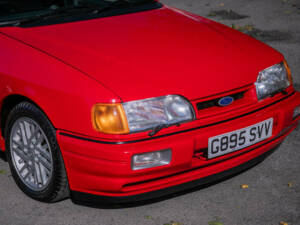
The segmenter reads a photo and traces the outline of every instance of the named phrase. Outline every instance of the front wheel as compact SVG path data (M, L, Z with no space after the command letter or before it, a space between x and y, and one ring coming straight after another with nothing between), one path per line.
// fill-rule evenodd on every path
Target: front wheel
M44 202L55 202L63 199L69 196L69 190L67 178L60 150L56 140L56 134L55 130L50 122L41 110L34 105L28 102L23 102L14 107L10 114L9 114L5 131L7 156L13 178L22 191L31 198Z

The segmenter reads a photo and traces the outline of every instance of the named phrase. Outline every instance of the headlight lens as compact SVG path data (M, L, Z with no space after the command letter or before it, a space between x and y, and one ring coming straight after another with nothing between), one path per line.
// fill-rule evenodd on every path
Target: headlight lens
M165 124L169 125L187 121L194 119L194 112L192 107L189 102L180 96L174 95L167 96L156 98L147 99L139 101L135 101L124 103L123 105L126 115L129 127L130 132L134 132L146 130L153 128L160 125Z
M255 82L256 88L257 96L259 100L266 98L279 91L285 89L292 84L292 80L289 68L286 62L282 62L266 69L260 72L256 84Z

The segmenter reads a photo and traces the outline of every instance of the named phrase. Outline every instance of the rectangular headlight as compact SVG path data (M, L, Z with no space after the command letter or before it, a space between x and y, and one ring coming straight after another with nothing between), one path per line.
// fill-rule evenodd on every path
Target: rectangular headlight
M285 89L291 85L292 83L291 77L289 73L289 69L286 63L282 62L282 63L277 64L268 68L264 70L259 73L257 81L255 84L256 86L257 96L259 100L266 98L277 92Z
M134 155L132 158L132 170L138 170L143 169L156 167L170 164L172 157L172 153L171 149L166 149L168 150L164 150L151 152L140 154Z
M156 127L160 125L168 125L189 121L194 119L194 111L192 106L187 100L180 96L174 95L170 95L161 97L123 103L123 105L126 115L130 131L130 132L134 132L148 130Z

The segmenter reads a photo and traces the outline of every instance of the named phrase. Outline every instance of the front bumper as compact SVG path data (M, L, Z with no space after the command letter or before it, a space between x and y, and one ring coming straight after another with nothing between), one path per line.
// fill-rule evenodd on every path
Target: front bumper
M77 204L81 204L91 206L99 205L100 202L103 206L107 205L111 205L141 202L142 203L148 200L158 199L162 197L167 197L174 193L178 193L182 191L189 190L197 187L198 188L228 178L246 170L254 166L262 161L271 154L278 148L276 147L271 150L266 152L259 156L251 160L225 171L206 177L194 180L174 186L145 193L136 195L118 197L104 196L94 195L76 191L71 191L72 201Z
M294 108L300 105L300 93L296 93L276 103L235 118L207 126L202 126L168 135L140 140L114 143L72 134L64 131L57 131L57 137L63 156L73 197L78 200L89 199L109 201L115 203L136 200L144 200L148 198L159 197L163 195L210 182L240 171L262 160L273 149L280 144L289 133L297 126L299 118L292 119ZM273 136L262 142L241 150L213 159L208 160L200 153L207 148L209 137L240 129L272 117L274 119ZM172 160L170 165L135 171L130 168L132 155L164 149L172 149ZM99 196L96 198L91 198L80 193L85 193Z

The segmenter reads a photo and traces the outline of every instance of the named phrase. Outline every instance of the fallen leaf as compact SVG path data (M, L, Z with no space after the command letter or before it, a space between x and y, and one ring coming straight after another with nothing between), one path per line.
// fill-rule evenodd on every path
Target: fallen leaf
M5 174L5 170L0 170L0 174Z
M284 11L284 13L290 15L288 14L292 14L292 11L291 10L288 10Z
M216 15L216 13L212 12L207 15L209 17L215 17Z
M148 215L147 216L146 214L145 219L152 219L152 216Z
M237 30L241 30L241 27L238 25L232 24L231 28L232 26L232 28Z
M173 222L172 220L171 225L182 225L182 224L178 222Z
M283 221L282 221L278 224L283 225L287 225L289 224Z
M223 7L225 4L224 3L220 3L219 6Z
M292 181L291 183L290 181L288 184L288 187L292 187L293 185Z
M224 224L218 221L211 221L207 223L209 224L207 225L222 225Z
M172 221L171 221L170 223L166 223L163 225L184 225L178 222Z
M253 25L245 25L244 29L250 32L253 31L254 28Z
M249 187L249 185L245 184L241 185L241 188L244 189L248 189Z

